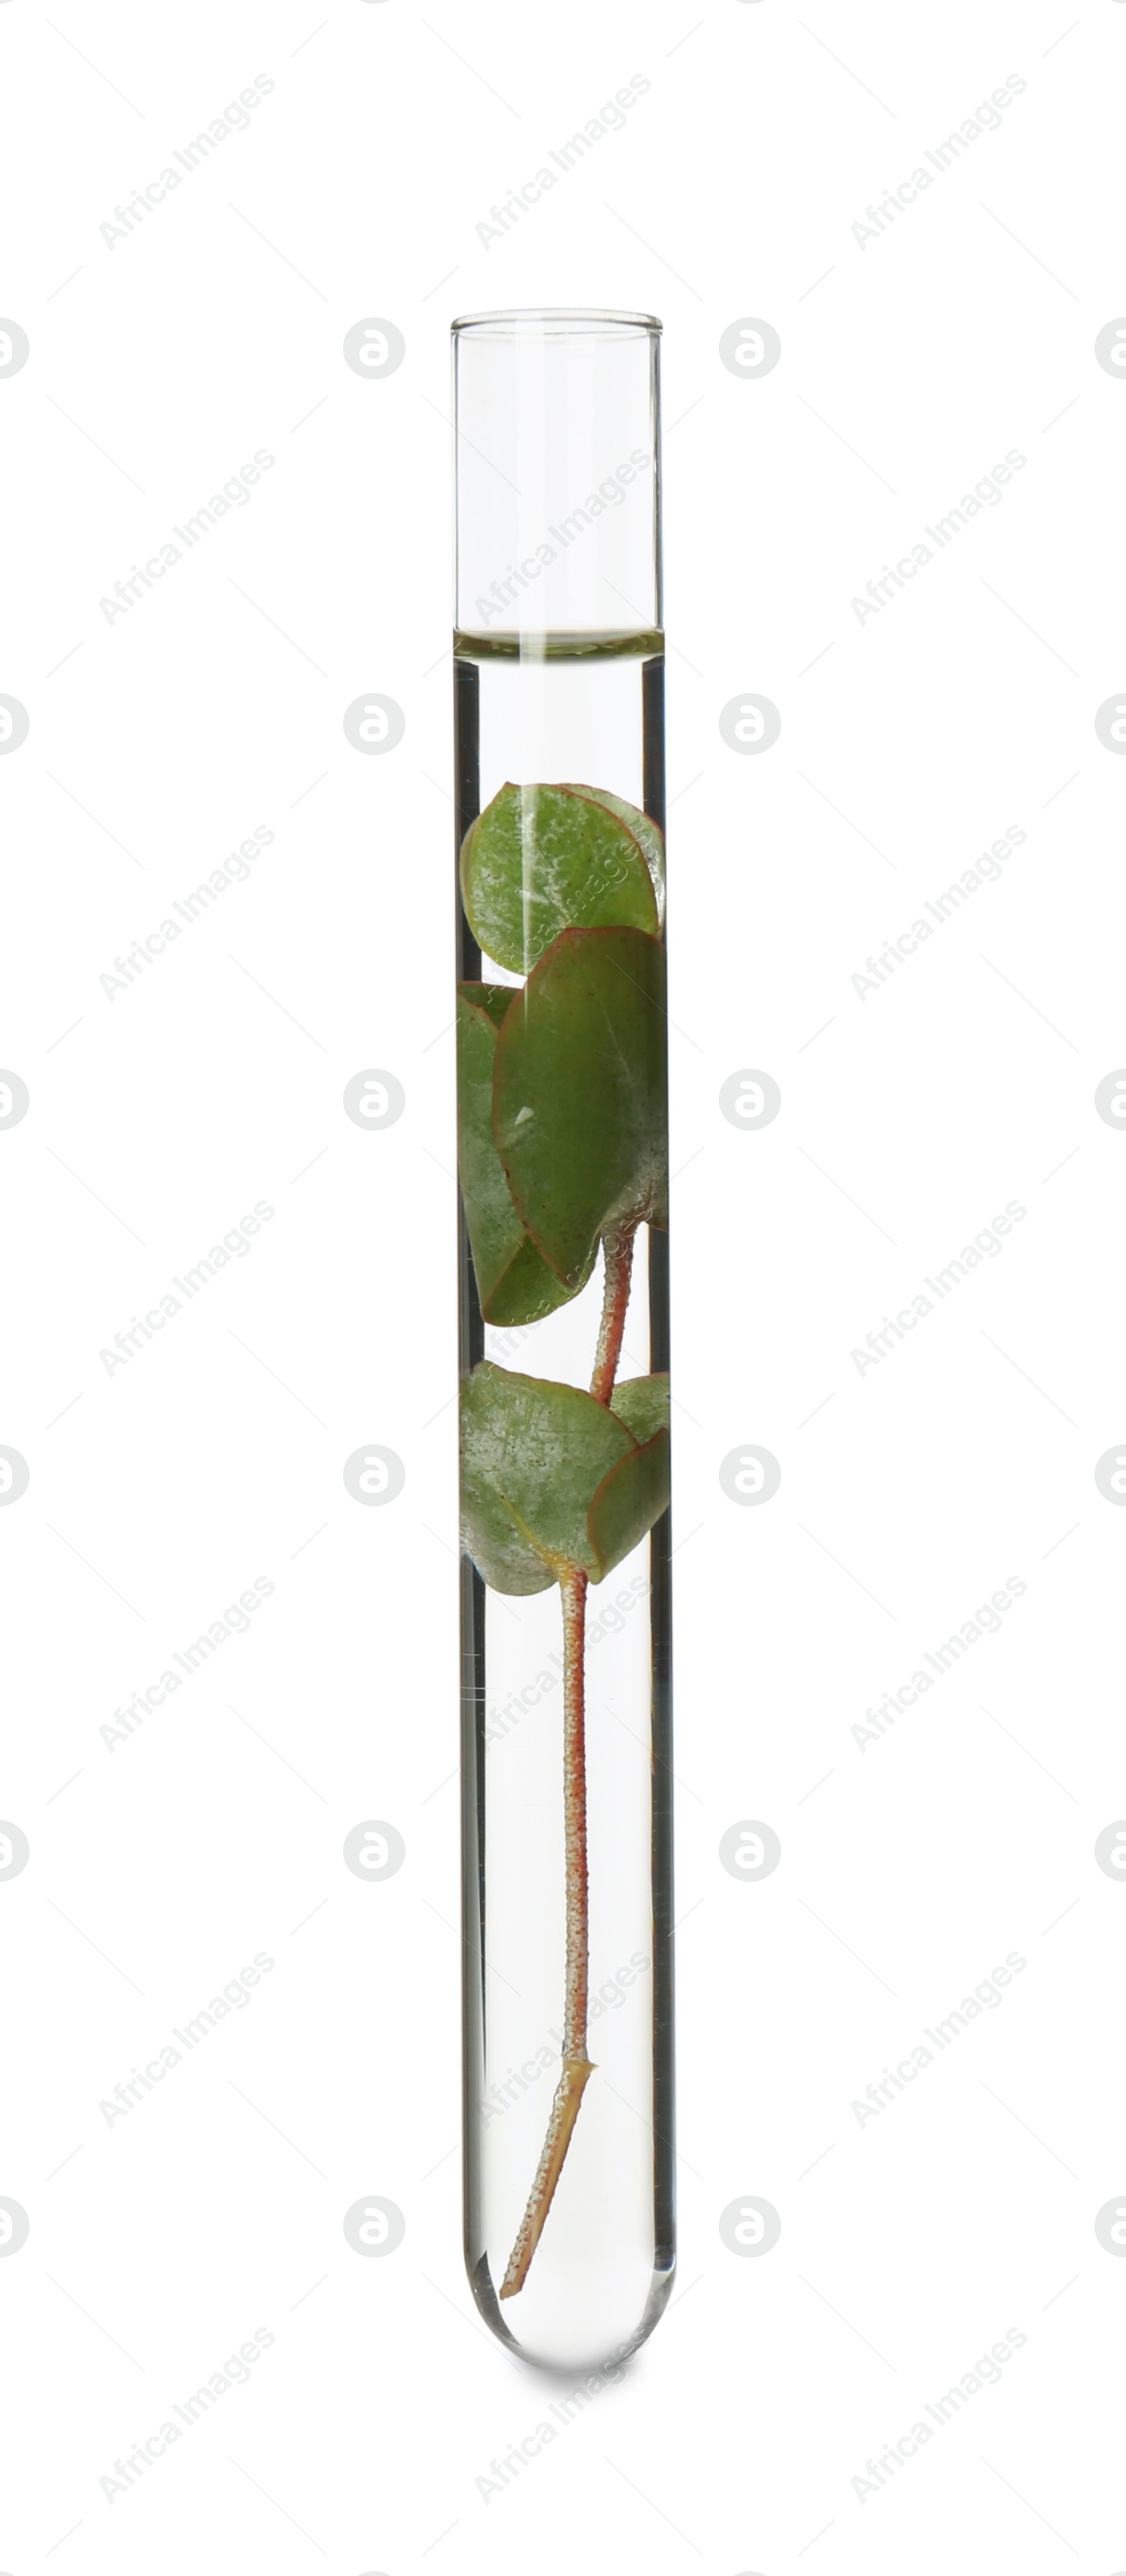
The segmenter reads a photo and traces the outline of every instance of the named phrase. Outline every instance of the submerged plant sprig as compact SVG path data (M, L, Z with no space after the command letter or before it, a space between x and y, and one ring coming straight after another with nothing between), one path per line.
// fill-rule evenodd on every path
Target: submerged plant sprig
M559 2180L592 2066L587 2053L588 1927L584 1657L585 1593L637 1546L667 1507L669 1487L668 1377L617 1381L638 1226L667 1224L667 1122L663 840L657 824L624 799L593 787L506 784L468 831L460 859L465 913L485 956L524 984L462 983L458 993L459 1172L481 1309L489 1324L533 1324L581 1292L603 1247L604 1302L589 1390L477 1364L462 1399L463 1540L485 1583L518 1596L560 1585L564 1640L564 1801L566 1953L562 2066L544 2146L499 2295L511 2298L522 2289Z

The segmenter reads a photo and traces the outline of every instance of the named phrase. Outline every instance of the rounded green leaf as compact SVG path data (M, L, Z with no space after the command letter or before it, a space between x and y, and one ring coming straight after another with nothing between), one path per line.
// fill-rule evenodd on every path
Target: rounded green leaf
M608 1472L590 1503L588 1514L589 1535L604 1576L633 1551L668 1506L670 1495L670 1444L668 1431L663 1429L628 1454Z
M664 837L660 826L649 816L631 803L607 790L575 784L572 791L606 807L624 823L636 839L648 866L658 908L658 927L663 927L665 896L665 854Z
M648 863L635 835L612 805L565 785L517 785L506 782L468 831L461 852L461 888L466 915L483 953L510 971L526 974L564 928L626 924L655 934L659 927L658 904Z
M669 1495L667 1431L660 1430L639 1446L623 1423L580 1388L511 1373L482 1361L463 1387L461 1408L463 1543L488 1585L518 1596L535 1593L572 1572L583 1571L596 1584L632 1551L666 1507Z
M510 1004L497 1040L493 1104L494 1136L516 1209L530 1238L556 1276L573 1289L586 1277L599 1237L646 1221L667 1224L667 1104L665 952L658 939L634 928L569 929L554 942Z
M611 1407L618 1419L624 1421L639 1442L647 1442L659 1429L669 1429L670 1386L668 1372L663 1372L618 1382L610 1398Z
M607 1568L602 1549L592 1537L587 1514L612 1468L638 1451L630 1431L582 1389L505 1371L488 1362L480 1362L463 1388L461 1481L464 1545L487 1583L508 1594L531 1594L577 1569L598 1581ZM617 1527L612 1504L607 1529Z
M496 1325L526 1324L543 1318L575 1293L558 1279L529 1240L513 1204L494 1139L492 1123L493 1074L498 1028L517 988L468 982L457 989L458 1158L460 1179L481 1310L486 1321Z

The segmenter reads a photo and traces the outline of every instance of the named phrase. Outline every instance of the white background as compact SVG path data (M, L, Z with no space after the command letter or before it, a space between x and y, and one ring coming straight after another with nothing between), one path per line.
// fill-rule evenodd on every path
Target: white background
M1095 363L1095 332L1123 311L1123 0L946 6L731 0L528 7L313 0L156 10L129 0L0 0L5 116L2 310L28 333L29 362L0 384L4 503L1 688L29 710L28 740L2 760L2 1061L28 1084L29 1114L0 1135L5 1294L1 1439L29 1462L28 1492L4 1512L3 1813L29 1837L29 1865L5 1883L3 2192L29 2214L28 2242L0 2266L6 2372L3 2568L388 2571L635 2565L671 2572L1122 2567L1121 2265L1095 2239L1095 2213L1126 2186L1121 2031L1122 1888L1095 1865L1095 1835L1126 1810L1120 1669L1123 1520L1095 1488L1095 1461L1122 1436L1122 1138L1095 1113L1095 1084L1124 1061L1122 765L1095 736L1095 710L1123 686L1122 382ZM674 1139L681 2271L673 2306L626 2376L496 2493L476 2483L545 2416L546 2391L476 2319L460 2263L451 976L448 319L490 305L577 302L664 316ZM497 244L474 227L636 71L652 83L628 121ZM98 979L259 824L276 835L248 878L111 999ZM99 1729L259 1575L275 1584L250 1626L128 1740ZM98 602L261 447L276 459L250 497L112 624ZM98 2105L260 1950L276 1963L242 2007L112 2127ZM1028 836L994 882L863 999L850 979L1011 824ZM250 124L121 240L98 228L260 72L275 82ZM1004 1621L879 1741L851 1730L1011 1575L1028 1587ZM98 1354L261 1199L275 1211L251 1245L112 1376ZM851 227L1011 73L1027 84L993 131L871 241ZM178 2446L108 2497L99 2481L260 2326L275 2343ZM1014 447L1026 466L895 598L862 624L850 603ZM1013 1199L1027 1215L901 1344L861 1374L851 1354ZM1027 1965L910 2086L863 2126L850 2106L1012 1951ZM1001 2376L873 2492L851 2482L1011 2327L1026 2337ZM407 1862L381 1886L345 1870L343 1835L370 1816L396 1822ZM774 1825L783 1860L757 1887L720 1867L719 1836L748 1815ZM344 2242L344 2209L374 2191L406 2215L399 2252L365 2262ZM403 744L368 760L344 739L344 707L375 689L405 710ZM775 1075L783 1110L758 1134L724 1122L719 1085L747 1065ZM740 758L719 737L720 707L752 689L782 712L770 754ZM719 2211L751 2192L781 2213L777 2248L744 2262L720 2242ZM343 1084L371 1065L397 1073L407 1109L382 1133L345 1118ZM398 323L407 357L380 382L348 371L343 333L370 314ZM407 1466L394 1508L358 1509L341 1465L376 1440ZM782 361L758 382L724 370L719 333L746 315L774 324ZM769 1508L733 1507L718 1462L750 1440L782 1462Z

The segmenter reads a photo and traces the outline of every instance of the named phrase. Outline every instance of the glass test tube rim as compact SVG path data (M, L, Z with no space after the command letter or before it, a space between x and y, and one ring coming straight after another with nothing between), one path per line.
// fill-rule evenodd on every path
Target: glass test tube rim
M610 336L616 332L626 335L659 335L663 327L659 318L645 313L591 308L561 307L557 308L512 308L465 315L451 321L451 335L475 334L517 337L523 331L562 336Z

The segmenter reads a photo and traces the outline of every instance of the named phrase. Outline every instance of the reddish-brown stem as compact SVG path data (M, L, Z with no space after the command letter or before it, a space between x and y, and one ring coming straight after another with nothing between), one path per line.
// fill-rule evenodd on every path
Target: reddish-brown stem
M561 1579L564 1638L564 1800L566 1893L566 1973L562 2065L540 2162L499 2294L502 2300L516 2295L522 2288L558 2182L586 2084L593 2069L587 2055L588 1966L588 1899L586 1810L584 1651L586 1573L576 1570Z
M566 1902L566 1965L563 2055L568 2058L585 2059L588 2003L588 1882L585 1747L585 1610L588 1579L584 1572L574 1572L561 1585L564 1633L564 1798Z
M632 1226L621 1234L604 1238L604 1300L590 1392L601 1405L609 1406L620 1356L630 1292L635 1230Z
M575 1568L560 1578L564 1636L564 1799L566 1898L566 1975L561 2069L537 2172L499 2293L503 2301L522 2289L561 2174L587 2081L593 2070L587 2052L589 1938L585 1748L585 1608L588 1576ZM630 1292L635 1226L604 1239L604 1286L603 1305L590 1392L601 1405L609 1406L620 1358Z

